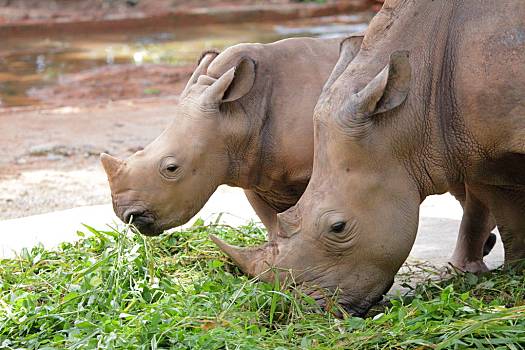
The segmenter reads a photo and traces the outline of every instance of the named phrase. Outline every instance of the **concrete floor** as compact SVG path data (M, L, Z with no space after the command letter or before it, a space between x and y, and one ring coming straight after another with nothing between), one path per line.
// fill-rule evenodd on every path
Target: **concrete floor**
M72 209L8 220L0 221L0 257L12 257L23 248L33 246L40 243L49 248L57 246L61 242L78 240L77 230L86 231L81 224L86 224L99 229L107 228L107 225L121 225L120 221L115 217L110 204L80 207ZM434 265L441 266L446 264L453 250L462 214L461 206L451 195L429 196L421 206L419 230L416 241L410 255L410 260L427 261ZM219 213L224 213L221 217L221 222L233 225L238 225L253 220L258 221L257 217L244 196L242 190L225 186L221 186L197 216L202 218L209 222L214 221ZM503 263L503 246L498 237L498 243L486 260L489 267L495 267Z

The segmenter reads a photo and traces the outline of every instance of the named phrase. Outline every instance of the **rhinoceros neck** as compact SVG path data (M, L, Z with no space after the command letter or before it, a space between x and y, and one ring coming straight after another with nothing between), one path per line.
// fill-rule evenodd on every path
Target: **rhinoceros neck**
M470 137L465 130L464 116L457 103L456 67L461 63L458 33L463 25L458 17L460 2L446 1L389 1L385 5L394 4L392 8L387 7L372 21L363 43L363 49L355 60L357 68L368 67L358 80L353 80L359 85L371 80L378 71L388 63L391 53L401 49L409 51L412 74L410 92L403 106L384 117L393 124L381 137L388 140L397 158L402 162L421 197L445 192L451 183L462 182L464 176L460 158L469 156L463 150L472 140L459 140L453 136Z
M250 124L249 131L241 136L228 147L230 164L226 184L255 192L274 209L282 211L295 204L303 192L309 180L311 173L313 150L312 122L311 111L297 113L288 109L279 108L275 106L275 100L271 95L272 89L268 89L264 99L268 102L255 105L243 106L243 111L249 116ZM294 125L298 127L289 127Z
M284 116L276 116L271 106L254 110L245 107L245 113L251 113L252 126L249 133L238 139L235 146L229 147L230 151L229 158L230 162L228 178L226 184L255 192L273 208L279 211L283 211L296 203L303 192L311 175L311 164L313 152L311 142L312 136L308 135L311 127L288 130L282 122L293 123L292 119L297 116L292 113L288 113ZM291 140L304 143L302 155L289 149L286 144ZM261 115L255 115L262 112L266 112ZM257 123L252 121L257 119Z
M522 71L511 66L523 67L523 57L515 55L513 61L506 61L518 47L523 48L522 32L524 7L522 1L481 2L472 0L456 1L406 1L399 1L401 7L388 10L372 22L363 43L367 50L362 50L356 59L364 68L368 62L373 68L364 80L368 81L388 61L390 53L399 50L409 50L412 70L411 89L407 99L402 107L386 116L383 121L391 122L390 134L384 136L397 151L396 155L402 162L418 187L421 197L446 191L454 184L496 182L502 178L489 178L487 168L492 161L516 145L514 130L505 129L503 121L515 118L515 112L520 106L516 91L523 91Z
M257 62L257 75L254 89L239 101L245 116L246 132L231 138L229 147L230 169L227 184L256 192L262 198L273 207L284 210L296 202L304 190L311 175L313 156L313 111L324 84L337 61L339 50L339 40L327 40L307 38L293 38L259 47Z

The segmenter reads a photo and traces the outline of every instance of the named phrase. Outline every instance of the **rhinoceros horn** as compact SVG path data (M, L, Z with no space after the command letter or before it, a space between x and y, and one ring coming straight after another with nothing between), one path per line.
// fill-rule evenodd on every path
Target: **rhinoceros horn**
M121 160L110 155L105 153L101 153L100 158L102 164L105 171L108 176L110 180L117 172L124 162Z
M260 276L264 279L268 279L267 276L262 276L272 265L274 258L277 254L277 243L270 241L258 247L245 247L247 248L232 246L211 233L210 237L215 244L232 259L237 266L246 274L252 276Z

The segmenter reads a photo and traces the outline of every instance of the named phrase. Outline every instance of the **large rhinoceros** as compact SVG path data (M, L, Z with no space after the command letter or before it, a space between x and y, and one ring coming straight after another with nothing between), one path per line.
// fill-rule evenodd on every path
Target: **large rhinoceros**
M243 249L229 246L219 241L219 245L248 273L270 279L276 270L267 271L269 266L290 271L297 282L320 287L323 292L310 292L322 303L327 294L337 293L339 303L351 313L361 315L389 289L397 272L412 248L418 227L419 205L425 197L465 186L467 205L471 206L470 230L463 231L462 253L479 260L488 232L485 228L491 210L503 239L507 264L525 257L525 2L521 0L494 1L404 0L387 0L370 25L358 54L334 83L324 88L314 112L314 161L311 181L298 204L279 216L279 232L260 248Z

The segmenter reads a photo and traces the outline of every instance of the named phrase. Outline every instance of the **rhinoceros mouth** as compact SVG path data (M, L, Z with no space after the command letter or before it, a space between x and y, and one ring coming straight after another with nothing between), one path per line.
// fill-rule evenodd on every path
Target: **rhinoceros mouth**
M146 236L157 236L163 233L164 231L163 229L157 226L154 219L149 217L138 217L137 219L132 221L133 226L142 234Z
M121 219L124 223L131 224L142 234L148 236L156 236L161 234L164 230L157 225L157 221L154 214L140 206L129 206L122 212Z
M373 304L360 302L361 303L352 302L348 300L342 296L338 296L334 295L326 290L326 293L310 292L307 291L307 295L314 299L315 301L321 308L339 318L343 318L345 313L348 315L355 317L365 317L368 312Z
M363 318L365 317L372 306L372 304L367 305L363 307L359 306L359 307L354 305L348 304L340 304L341 307L350 315L354 317L358 317Z
M388 292L392 286L395 280L391 280L393 281L387 285L383 291L383 292L376 296L367 296L366 298L362 299L358 302L351 302L340 300L339 304L348 314L353 316L362 318L366 317L372 307L373 306L381 301Z

